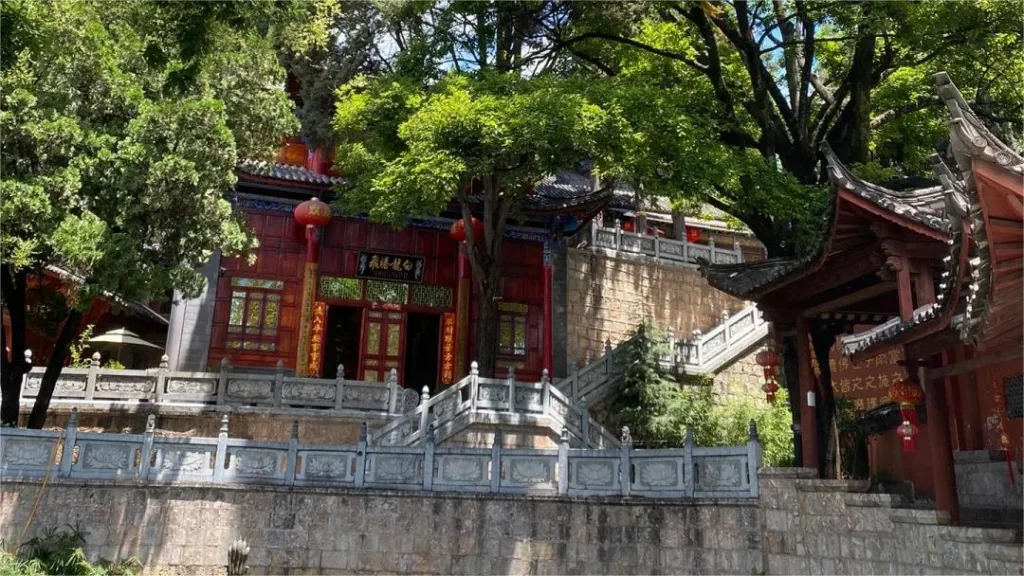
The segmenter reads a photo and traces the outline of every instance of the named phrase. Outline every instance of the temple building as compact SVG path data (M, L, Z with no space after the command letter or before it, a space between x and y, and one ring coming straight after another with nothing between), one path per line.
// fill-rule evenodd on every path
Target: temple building
M825 148L831 192L826 229L816 249L802 257L732 265L707 264L702 270L712 285L735 296L755 301L774 325L774 340L783 353L794 418L799 462L824 474L834 449L824 444L823 424L836 396L871 398L888 395L890 401L862 405L864 420L876 422L869 448L872 477L909 481L918 493L933 498L941 519L951 522L998 522L1021 517L1022 407L1022 212L1024 159L993 135L973 112L945 72L938 75L938 93L949 109L951 150L955 166L947 167L937 155L933 160L937 186L895 191L860 180ZM866 370L861 376L837 378L836 369L848 371L852 368Z

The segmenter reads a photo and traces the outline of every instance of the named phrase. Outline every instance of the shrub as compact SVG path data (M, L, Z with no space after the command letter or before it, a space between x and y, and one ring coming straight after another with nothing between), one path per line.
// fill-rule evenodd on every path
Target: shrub
M117 563L102 561L93 564L88 561L82 547L84 540L82 533L78 529L69 526L67 530L47 529L41 537L34 538L24 543L18 555L0 550L0 576L45 576L54 574L76 576L135 576L141 573L142 564L136 559L130 558Z

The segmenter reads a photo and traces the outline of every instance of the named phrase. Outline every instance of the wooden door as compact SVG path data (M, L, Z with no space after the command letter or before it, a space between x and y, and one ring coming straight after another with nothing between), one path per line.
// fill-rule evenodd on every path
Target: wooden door
M403 367L402 360L404 348L404 336L405 314L401 311L373 309L365 309L364 316L362 366L360 378L365 381L385 382L388 374L392 368L397 369L400 384Z

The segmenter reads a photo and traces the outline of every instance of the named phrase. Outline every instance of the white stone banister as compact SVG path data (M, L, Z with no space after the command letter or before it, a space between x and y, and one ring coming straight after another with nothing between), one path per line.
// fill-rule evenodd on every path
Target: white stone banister
M705 334L695 331L693 338L689 341L676 342L674 358L665 362L666 366L686 374L705 374L714 373L733 361L741 354L767 338L769 325L756 306L752 305L733 315L723 314L723 322Z
M436 445L430 433L421 444L413 446L372 445L364 426L357 445L312 445L299 443L299 422L293 422L289 442L269 442L230 438L228 415L223 415L218 437L165 437L155 435L155 416L149 416L144 434L79 433L77 412L73 412L65 430L0 429L0 472L5 480L52 477L107 484L113 481L126 484L183 483L217 486L236 485L304 486L443 492L480 492L579 497L590 496L615 496L669 499L717 498L756 498L761 449L753 422L746 445L717 447L695 447L690 433L681 448L646 450L633 448L627 428L616 442L601 449L572 447L570 430L562 429L557 450L503 448L500 429L495 435L491 449Z
M648 256L660 262L688 267L696 267L698 259L703 259L716 264L728 264L739 263L743 261L742 249L737 242L730 249L717 246L712 238L707 244L695 243L684 240L676 240L643 234L622 231L617 221L614 228L608 228L595 221L591 225L589 244L592 249L605 250L617 254L628 254Z

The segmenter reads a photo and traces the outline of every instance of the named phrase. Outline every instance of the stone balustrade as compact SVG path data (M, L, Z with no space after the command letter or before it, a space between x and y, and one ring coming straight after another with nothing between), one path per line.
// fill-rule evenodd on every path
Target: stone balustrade
M293 424L290 442L259 442L228 437L228 415L224 415L217 438L155 436L155 417L150 415L145 434L86 433L78 431L76 411L65 430L3 429L0 433L0 472L5 481L30 478L53 477L87 481L186 482L190 484L308 486L450 492L480 492L571 496L614 495L666 499L691 498L752 498L758 496L757 470L762 460L755 424L751 422L748 444L730 447L696 447L690 430L684 448L650 450L634 449L624 427L620 449L571 449L568 429L563 429L557 450L503 448L499 431L491 448L436 447L430 426L422 444L415 446L375 446L365 423L358 445L307 445L298 443L298 421Z
M702 259L715 264L731 264L743 262L742 248L735 242L731 248L717 247L713 239L706 244L694 243L683 240L676 240L623 231L617 221L614 228L603 227L597 221L591 224L590 243L593 249L610 251L616 254L629 254L650 257L661 263L687 267L697 267L698 260Z

